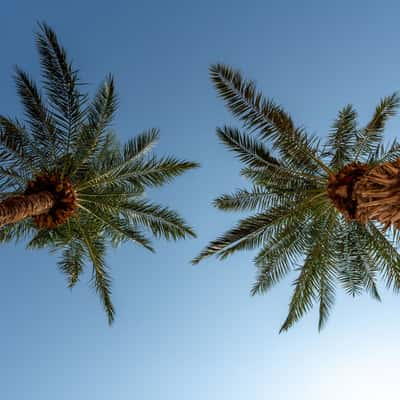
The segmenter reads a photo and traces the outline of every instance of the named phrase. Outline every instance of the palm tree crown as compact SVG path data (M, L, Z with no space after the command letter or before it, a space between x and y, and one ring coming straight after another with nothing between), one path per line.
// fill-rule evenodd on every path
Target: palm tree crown
M108 76L91 101L81 91L82 86L77 74L51 28L43 23L35 38L41 61L44 95L28 75L19 68L14 72L17 89L25 111L25 123L0 115L0 217L4 217L0 238L1 242L29 238L28 248L44 247L62 251L58 266L67 275L70 287L76 284L87 260L93 265L93 286L99 294L111 324L114 318L114 308L111 301L110 278L104 255L109 244L115 246L130 239L153 252L146 230L155 236L175 240L195 235L193 231L176 212L164 206L154 204L143 198L145 188L163 185L188 170L197 167L195 163L171 157L158 158L150 153L158 138L158 131L152 128L121 145L110 130L110 124L117 108L117 99L112 76ZM32 206L31 212L25 206L25 202Z
M371 191L362 191L369 185L377 185L373 174L375 167L392 166L400 156L400 145L396 142L387 147L382 144L384 127L388 118L394 115L400 103L397 93L382 99L376 109L370 122L364 127L357 126L357 113L350 104L340 111L324 144L316 137L309 135L302 127L296 127L290 115L280 106L260 93L253 82L244 80L241 73L219 63L211 67L211 78L219 95L224 99L230 111L242 121L244 131L226 126L218 129L217 134L222 143L235 153L244 164L241 174L251 182L252 187L221 196L213 202L216 207L225 211L256 211L256 214L243 219L233 228L212 242L193 260L194 264L214 254L222 260L238 250L260 249L254 260L259 273L251 294L266 292L288 274L298 264L293 294L290 302L288 315L280 330L287 330L307 312L315 303L319 303L319 330L325 324L334 301L336 284L340 283L348 294L356 295L365 290L379 301L377 286L378 273L382 275L388 287L400 290L400 257L393 242L395 232L392 228L385 231L378 222L378 213L372 214ZM274 155L267 149L266 142L273 146ZM378 182L386 185L387 177ZM363 196L368 199L361 205Z

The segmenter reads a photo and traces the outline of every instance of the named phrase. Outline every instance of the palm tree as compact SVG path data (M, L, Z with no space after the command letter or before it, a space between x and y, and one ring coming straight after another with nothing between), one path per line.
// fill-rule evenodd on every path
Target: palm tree
M110 124L117 108L117 99L112 76L108 76L91 101L81 91L81 84L76 71L68 60L65 49L61 47L53 30L45 24L41 24L36 37L36 42L40 58L45 96L26 73L17 67L15 74L17 89L24 108L26 123L0 115L0 242L29 238L28 248L45 247L62 252L58 265L67 276L70 287L75 286L87 260L93 265L93 283L102 301L110 324L114 318L114 309L111 299L109 270L105 262L106 247L131 240L153 252L150 241L144 230L157 237L175 240L196 235L176 212L164 206L151 203L143 197L145 188L161 186L198 164L171 157L158 158L150 153L159 136L156 128L147 131L121 145L110 130Z
M286 320L280 330L287 330L318 302L319 304L319 330L324 326L334 302L336 284L340 283L348 294L355 295L367 290L375 299L380 300L376 283L380 273L388 285L396 291L400 289L400 258L394 243L396 232L390 222L400 222L398 180L400 165L400 146L396 141L386 148L382 143L384 127L389 117L394 115L400 102L398 93L383 98L377 107L370 122L364 127L358 127L356 110L349 104L339 111L325 144L321 145L320 140L295 125L289 114L272 100L264 98L253 82L244 80L241 73L219 63L211 67L211 78L219 95L224 99L230 111L242 121L244 132L227 126L217 129L218 137L226 147L235 153L244 164L241 174L251 182L252 187L218 197L214 202L215 207L225 211L254 211L257 213L241 220L236 226L209 244L192 262L196 264L205 258L215 254L222 260L237 251L261 248L253 260L259 272L251 294L266 292L296 268L297 274ZM272 144L274 155L267 149L266 143Z

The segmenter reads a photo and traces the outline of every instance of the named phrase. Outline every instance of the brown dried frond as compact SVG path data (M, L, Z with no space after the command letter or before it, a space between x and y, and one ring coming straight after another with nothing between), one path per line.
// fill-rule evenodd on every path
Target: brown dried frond
M347 165L336 174L329 177L327 191L328 196L334 205L346 218L351 220L356 218L357 203L357 199L354 194L354 188L357 181L370 169L367 165L359 163L352 163Z
M371 220L376 220L382 223L386 229L392 224L396 229L400 229L400 159L393 162L388 162L377 166L370 170L363 178L358 181L355 187L355 191L357 196L358 204L356 216L359 221L365 223Z
M49 229L54 228L64 223L76 212L77 206L76 193L73 185L70 180L66 177L61 178L58 174L53 174L49 175L45 174L36 177L34 180L28 182L25 194L32 194L46 191L52 193L55 199L55 206L50 209L47 213L41 214L33 217L33 220L38 228L45 229Z

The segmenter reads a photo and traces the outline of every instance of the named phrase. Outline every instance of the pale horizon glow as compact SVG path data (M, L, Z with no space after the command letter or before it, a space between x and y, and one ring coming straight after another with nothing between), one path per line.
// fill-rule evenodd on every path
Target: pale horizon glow
M346 360L342 358L329 366L324 366L318 371L318 375L314 376L315 382L308 385L306 392L309 392L313 399L335 400L340 399L361 399L365 400L386 399L393 398L398 391L398 366L389 352L379 349L379 352L374 354L358 354L356 359L353 358Z

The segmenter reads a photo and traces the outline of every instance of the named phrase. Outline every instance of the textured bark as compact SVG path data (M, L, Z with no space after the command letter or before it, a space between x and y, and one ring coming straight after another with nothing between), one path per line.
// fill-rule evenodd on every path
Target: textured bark
M39 193L27 195L14 196L0 202L0 227L7 224L18 222L28 217L32 217L46 213L54 206L55 202L54 196L50 192L44 191Z
M385 229L392 225L397 229L400 229L400 159L393 162L387 162L377 166L372 169L357 182L354 189L357 200L357 206L356 219L363 223L366 223L371 220L376 220L380 222L384 225Z
M36 177L34 180L28 182L25 194L32 194L46 192L50 192L54 197L54 205L48 212L33 216L33 221L38 228L43 229L52 229L66 222L70 217L76 213L77 209L77 205L76 192L72 183L67 177L62 177L55 174L49 175L45 174Z
M383 163L372 168L360 163L353 163L346 166L336 174L329 177L327 193L335 207L348 219L357 221L363 224L373 221L377 221L383 224L385 230L390 226L400 230L400 158L395 161Z
M354 191L357 183L367 172L369 168L365 164L357 163L351 163L343 168L336 174L329 177L327 192L328 196L336 208L344 215L346 219L351 220L356 219L356 214L358 206L358 199Z

